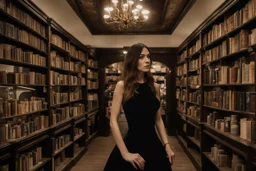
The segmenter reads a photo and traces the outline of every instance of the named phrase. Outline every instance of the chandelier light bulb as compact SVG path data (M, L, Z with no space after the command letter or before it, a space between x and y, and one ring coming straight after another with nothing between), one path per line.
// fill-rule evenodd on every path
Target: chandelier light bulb
M112 0L112 3L117 4L118 2L118 0Z
M144 7L141 5L137 5L136 8L140 10L141 9Z
M136 21L139 17L140 16L134 16L134 18Z
M142 14L146 15L150 13L149 12L148 10L144 10L143 9Z
M108 12L114 11L113 10L113 8L111 7L107 7L103 9Z
M128 8L128 4L126 3L124 4L123 5L124 8Z
M147 21L148 17L147 14L146 16L145 14L144 17Z
M130 0L128 0L128 4L131 5L135 4L134 3L134 1Z
M136 14L140 11L137 9L133 9L132 12L134 14Z
M111 17L108 15L104 15L104 19L107 19Z

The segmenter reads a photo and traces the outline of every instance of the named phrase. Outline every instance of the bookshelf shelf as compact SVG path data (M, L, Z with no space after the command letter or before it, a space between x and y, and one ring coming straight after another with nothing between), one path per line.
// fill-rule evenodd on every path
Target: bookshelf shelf
M73 103L85 100L83 99L76 99L78 100L73 100L69 102L71 103Z
M192 54L187 57L189 59L193 58L197 58L201 53L200 49L199 51L196 52Z
M35 47L28 44L24 43L20 41L6 36L0 33L0 38L5 42L12 44L17 44L15 45L22 46L24 48L29 49L35 51L35 52L40 54L44 56L47 56L47 53L46 52Z
M218 167L216 163L210 158L210 154L212 153L208 152L203 152L203 154L216 168L220 171L232 171L232 169L231 168L223 167Z
M54 157L62 151L69 147L71 144L72 146L72 141L69 142L64 145L64 146L57 150L56 149L53 155L53 157Z
M70 103L69 102L65 102L63 103L62 103L51 105L51 107L58 107L62 105L66 105ZM63 84L62 86L64 86ZM56 84L56 86L57 86L57 85Z
M225 56L221 57L218 59L207 62L202 65L208 65L221 61L219 60L224 60L225 58L225 60L229 58L240 56L245 55L243 54L248 54L248 49L245 49L241 50L237 52L229 54Z
M87 149L84 147L80 147L82 148L77 149L74 154L74 158L73 159L75 165L78 161L78 159L80 159L86 151Z
M178 62L177 65L180 65L186 63L186 58L185 60Z
M183 147L186 148L187 147L187 143L186 142L182 136L177 135L178 142L179 141L180 141Z
M228 38L227 34L225 35L224 35L218 38L205 46L202 48L205 50L211 49L213 47L219 44L224 40Z
M198 129L200 129L199 124L200 126L200 122L199 119L192 116L188 116L187 114L188 121L187 119L187 123L188 123L194 127Z
M200 153L195 150L191 148L187 148L188 150L188 154L192 156L191 158L195 159L194 160L193 162L195 163L197 167L195 168L201 168L202 166L201 160Z
M44 110L40 110L32 112L22 114L13 116L4 117L0 117L0 121L2 119L8 119L18 117L24 116L31 115L39 113L48 111L48 109L42 109Z
M203 84L204 87L226 87L241 86L254 86L254 84Z
M81 138L81 137L85 135L85 133L80 134L82 135L78 135L74 137L74 141L76 141Z
M51 129L56 129L61 126L70 122L72 118L67 118L69 119L66 119L57 123L56 124L51 126Z
M192 142L199 148L201 148L200 141L196 139L195 138L195 137L188 136L188 139Z
M209 106L207 105L203 105L203 107L204 107L217 110L226 112L230 112L239 114L252 115L254 116L255 114L252 112L238 111L225 109L216 107Z
M87 66L87 68L93 70L97 71L98 69L99 68L90 67L92 66Z
M199 104L194 102L188 101L186 102L192 104L199 106L201 105Z
M69 52L64 49L63 49L52 43L50 43L50 45L51 49L58 50L56 51L62 54L67 56L68 54L69 56Z
M85 64L85 61L82 60L75 57L71 55L69 55L71 59L75 61L80 62L83 64Z
M98 132L97 130L96 132L95 132L90 136L86 139L86 144L88 144L97 136Z
M28 31L41 39L46 40L44 41L48 41L48 40L47 38L43 36L39 33L33 29L29 27L17 19L12 16L1 9L0 10L0 14L2 14L2 17L6 18L12 21L12 23L16 23L14 24L18 25L23 28L27 30Z
M168 74L165 72L152 72L153 75L164 75L164 76Z
M233 143L236 141L229 142L231 141L226 141L227 137L226 139L225 136L220 136L221 134L218 135L214 133L217 133L212 131L211 132L207 130L203 130L203 133L208 136L214 139L215 140L220 144L221 144L226 147L232 150L236 153L243 157L247 158L247 154L245 150L244 152L244 147L243 149L241 148L236 148L236 147Z
M210 124L204 123L204 127L206 127L206 128L211 130L218 134L217 137L219 134L224 136L228 138L229 140L243 145L249 147L251 143L248 141L243 139L238 136L235 136L230 133L226 132L222 132L221 130L217 129L212 126L208 125Z
M55 171L61 171L70 170L70 169L72 166L72 160L73 162L72 158L65 158L64 160L59 166L55 167Z
M43 66L37 65L35 65L27 63L20 62L13 60L5 59L1 58L1 55L0 57L0 63L2 64L13 65L25 67L34 68L34 67L40 69L46 70L48 68Z
M45 129L41 129L36 131L32 133L27 136L11 140L7 141L12 144L16 143L20 143L31 140L32 139L41 135L49 130L49 128L43 128Z
M51 65L50 69L56 71L60 72L59 71L61 72L68 73L71 71L64 69L60 68L52 66Z
M93 81L97 81L99 79L95 78L86 78L89 80Z
M29 169L32 171L35 171L42 167L46 164L51 161L51 158L42 158L42 160L35 165L34 164L33 168Z

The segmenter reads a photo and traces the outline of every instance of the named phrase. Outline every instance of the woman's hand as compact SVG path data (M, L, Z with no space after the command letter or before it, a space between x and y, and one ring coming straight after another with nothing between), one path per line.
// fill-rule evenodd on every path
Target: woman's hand
M165 147L165 149L167 154L167 158L169 158L169 161L172 166L174 164L175 154L171 149L168 143Z
M124 160L131 163L136 170L138 170L138 166L140 170L144 170L145 164L145 160L139 155L141 154L135 153L127 153L123 155Z

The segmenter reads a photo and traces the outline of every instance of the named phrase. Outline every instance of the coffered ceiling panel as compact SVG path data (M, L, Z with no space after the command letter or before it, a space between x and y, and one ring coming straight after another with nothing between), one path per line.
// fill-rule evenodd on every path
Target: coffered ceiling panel
M111 0L66 0L69 4L76 13L93 35L119 35L123 34L134 35L147 35L172 34L172 33L188 11L191 7L194 4L195 0L145 0L140 2L144 8L150 10L149 18L140 28L136 27L129 27L126 32L120 31L113 25L109 25L105 23L103 18L104 12L104 7L111 5Z

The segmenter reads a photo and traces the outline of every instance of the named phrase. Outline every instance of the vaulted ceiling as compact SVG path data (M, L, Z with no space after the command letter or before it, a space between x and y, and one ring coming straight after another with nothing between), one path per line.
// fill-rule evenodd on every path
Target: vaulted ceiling
M103 18L104 12L104 8L110 4L112 4L110 0L66 0L86 26L90 32L94 35L112 35L127 34L132 35L132 34L136 35L141 34L147 35L166 34L172 34L172 33L188 11L191 7L194 4L195 0L145 0L141 2L137 0L137 3L141 4L146 9L150 10L149 18L139 29L136 27L131 27L125 32L117 30L115 25L109 25L105 23ZM125 0L118 0L121 1L127 1Z

